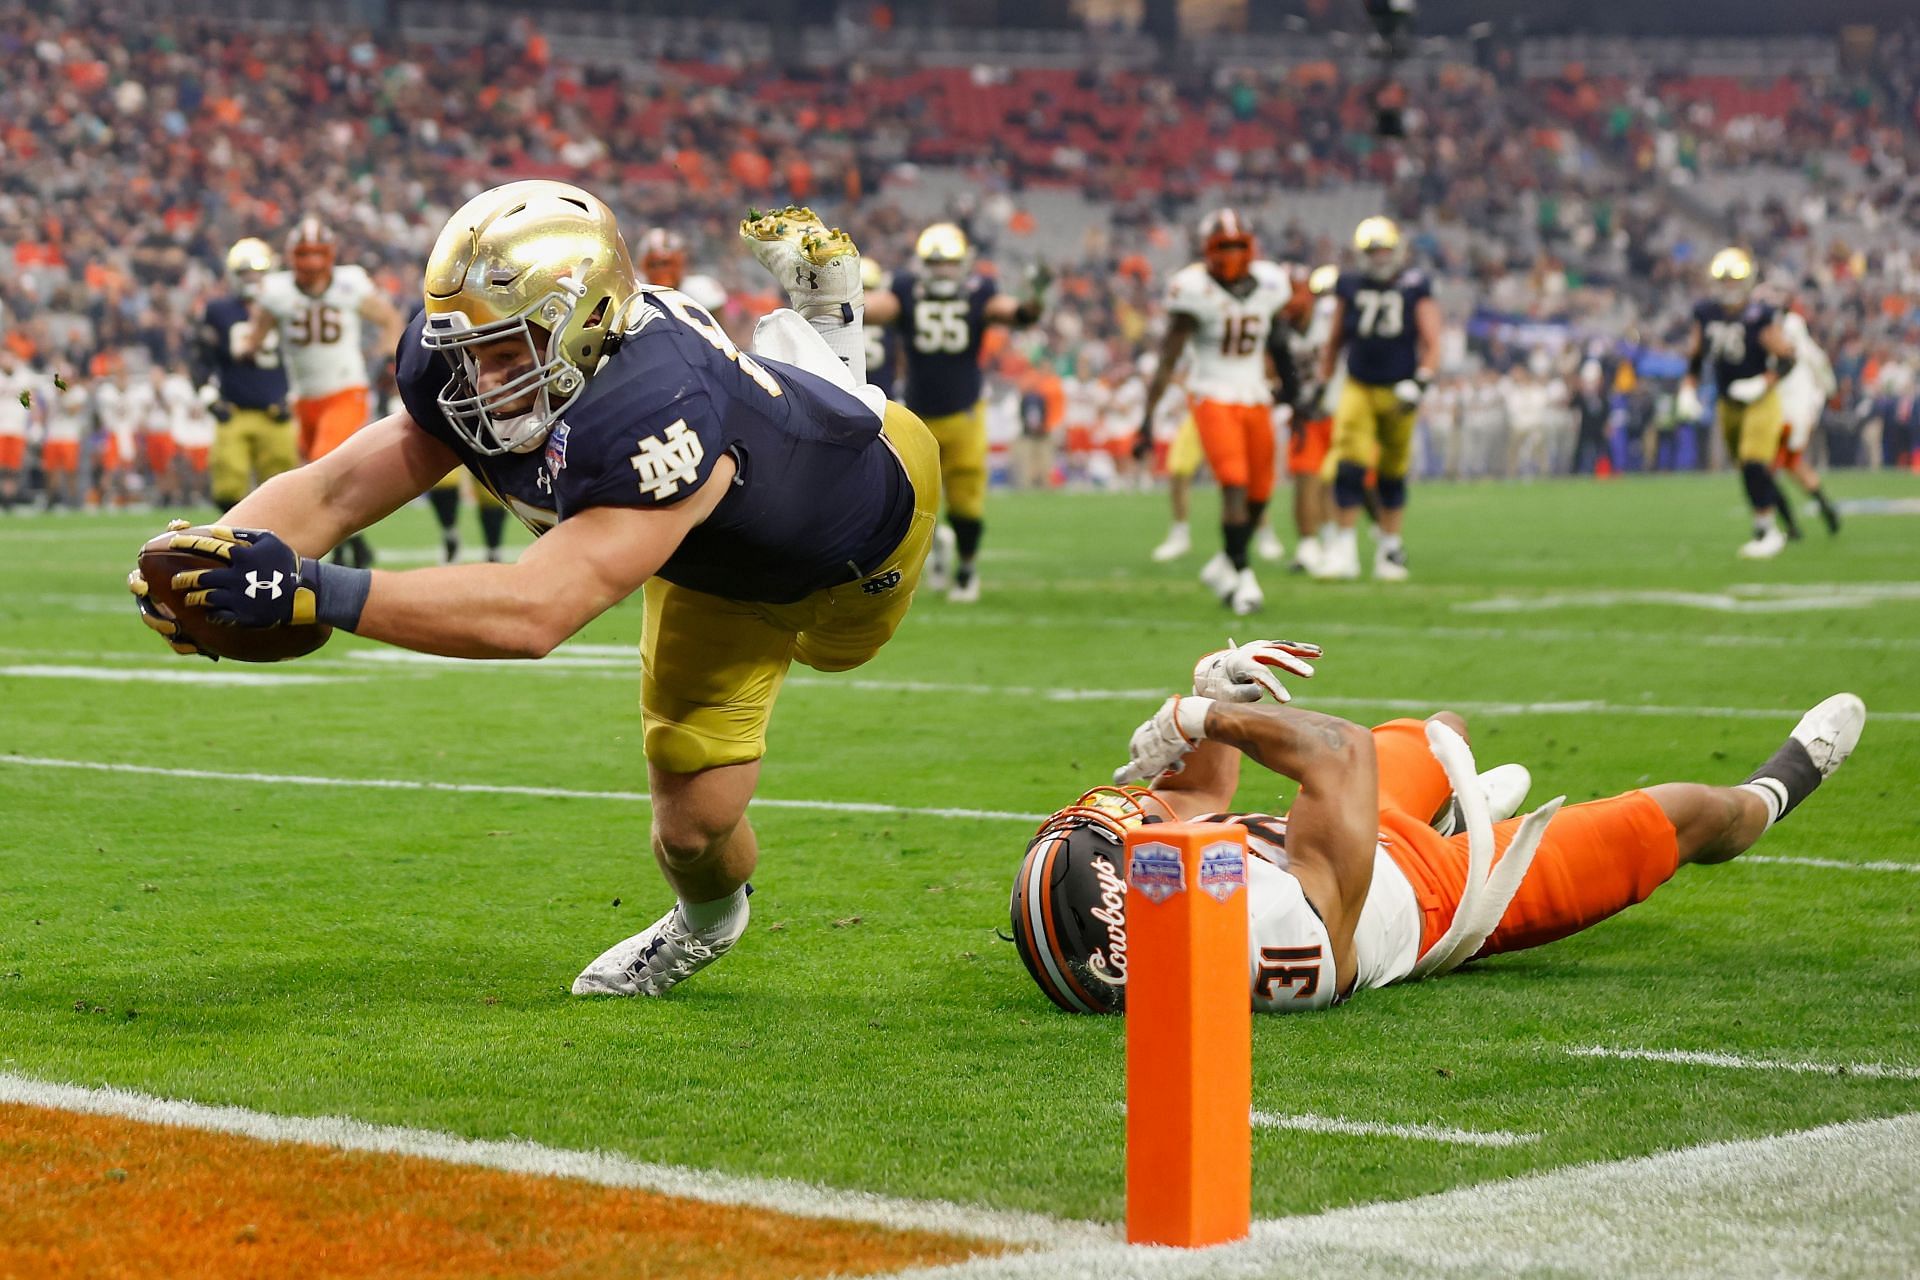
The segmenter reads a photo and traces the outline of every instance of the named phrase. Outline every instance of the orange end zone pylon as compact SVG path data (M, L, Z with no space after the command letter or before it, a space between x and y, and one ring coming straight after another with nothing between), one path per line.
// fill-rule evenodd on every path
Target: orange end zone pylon
M1245 1238L1250 1226L1251 1150L1251 1024L1245 831L1242 827L1218 823L1150 824L1127 834L1127 1237L1130 1243L1199 1247Z

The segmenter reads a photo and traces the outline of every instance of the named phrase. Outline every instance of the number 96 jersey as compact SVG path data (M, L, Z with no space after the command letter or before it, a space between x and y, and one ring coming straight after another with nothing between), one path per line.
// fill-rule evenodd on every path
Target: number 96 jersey
M1253 286L1244 293L1235 292L1216 280L1200 262L1177 271L1169 283L1168 310L1192 317L1199 325L1187 348L1193 363L1187 386L1194 399L1230 404L1265 405L1272 401L1266 370L1266 344L1274 316L1292 297L1292 282L1285 270L1271 261L1255 260L1249 268Z
M282 357L293 398L310 401L369 384L362 344L361 305L377 288L362 266L337 264L326 287L317 296L303 292L295 283L291 271L272 272L262 281L256 304L273 318L279 330Z
M1342 272L1335 289L1343 304L1342 333L1349 376L1355 381L1375 386L1389 386L1415 375L1418 365L1416 314L1419 302L1431 296L1431 282L1425 273L1417 268L1407 268L1385 283L1359 271Z

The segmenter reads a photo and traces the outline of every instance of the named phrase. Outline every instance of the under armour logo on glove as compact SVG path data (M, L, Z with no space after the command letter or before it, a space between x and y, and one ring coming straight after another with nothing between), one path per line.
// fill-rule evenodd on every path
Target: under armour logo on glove
M262 589L271 592L269 599L278 600L282 594L281 585L285 575L277 569L270 580L263 580L256 571L248 571L246 575L247 585L244 593L250 599L256 598Z
M817 271L808 270L796 272L796 286L803 286L810 290L819 290Z

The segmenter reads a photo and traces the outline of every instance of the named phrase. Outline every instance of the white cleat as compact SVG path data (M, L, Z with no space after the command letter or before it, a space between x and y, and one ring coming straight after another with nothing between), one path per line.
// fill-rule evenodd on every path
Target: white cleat
M1191 551L1191 537L1187 525L1174 525L1169 531L1166 537L1151 553L1151 560L1159 564L1184 557Z
M951 526L945 523L936 526L932 545L926 565L925 576L926 586L933 591L946 591L951 584L957 555L957 538Z
M836 315L848 320L864 298L859 251L851 237L838 228L827 228L810 208L789 205L781 210L762 214L752 211L740 224L740 235L754 255L787 293L792 308L803 316Z
M1373 576L1376 581L1397 582L1406 581L1409 576L1404 548L1389 549L1377 549L1373 564Z
M1802 744L1823 780L1831 775L1852 753L1861 735L1867 713L1862 699L1852 693L1840 693L1827 698L1806 713L1791 731L1790 737Z
M1787 539L1777 526L1770 526L1766 532L1741 545L1738 551L1739 559L1769 559L1778 555L1787 546Z
M1270 526L1262 525L1257 532L1254 544L1255 554L1263 560L1276 563L1282 560L1285 554L1284 544Z
M1315 579L1330 581L1357 580L1360 576L1357 544L1342 542L1330 547L1322 546L1319 562L1312 572Z
M577 976L571 989L573 995L659 996L729 951L740 935L721 942L705 942L687 930L677 905L650 928L609 948Z
M1230 604L1237 585L1237 572L1223 550L1207 561L1199 573L1200 582L1224 603Z
M1264 595L1250 567L1238 571L1229 604L1235 616L1249 616L1264 607Z
M979 602L981 591L981 583L979 571L975 569L963 575L956 575L954 583L947 593L948 603L961 604L970 604Z
M1480 773L1478 780L1486 795L1491 821L1498 822L1514 817L1524 802L1531 785L1531 774L1524 765L1509 762ZM1464 818L1458 799L1451 795L1431 824L1439 835L1446 836L1457 834L1465 829Z
M1288 567L1288 573L1312 575L1317 574L1323 558L1322 546L1316 538L1307 538L1297 544L1293 558Z

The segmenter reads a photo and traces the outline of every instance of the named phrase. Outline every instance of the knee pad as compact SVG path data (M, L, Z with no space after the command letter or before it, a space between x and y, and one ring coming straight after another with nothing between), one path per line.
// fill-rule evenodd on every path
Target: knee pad
M1395 510L1405 507L1407 499L1407 482L1404 476L1392 476L1381 475L1377 478L1376 487L1382 509Z
M1366 485L1366 468L1357 463L1343 461L1338 464L1334 478L1333 489L1336 506L1342 509L1352 509L1364 505Z

